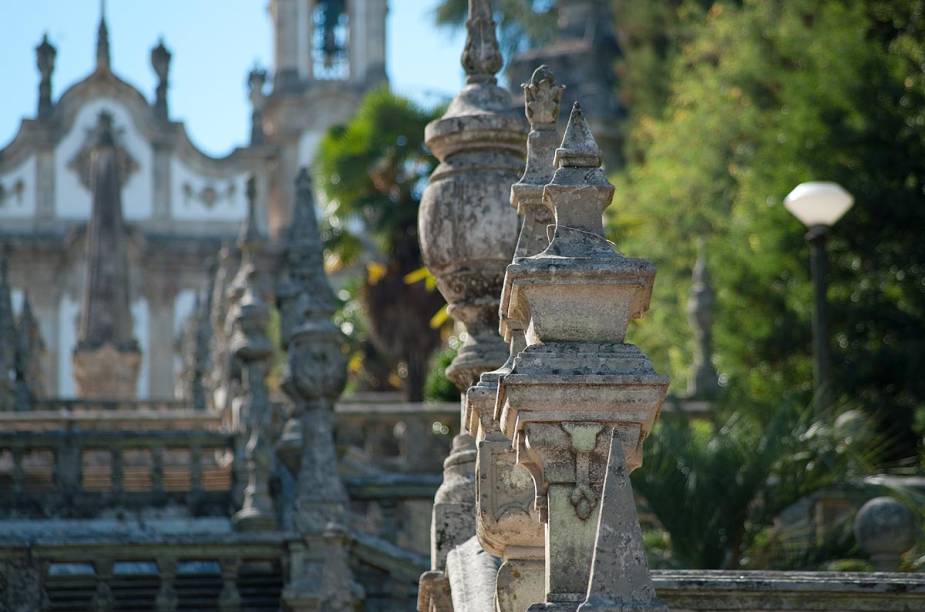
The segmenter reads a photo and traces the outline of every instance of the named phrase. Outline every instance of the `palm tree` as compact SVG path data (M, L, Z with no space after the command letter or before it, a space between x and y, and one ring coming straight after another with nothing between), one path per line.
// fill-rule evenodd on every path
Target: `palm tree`
M326 241L343 265L354 263L364 254L368 259L359 293L368 323L369 339L376 348L395 362L402 379L405 398L409 401L422 400L429 356L441 343L440 332L429 324L444 302L438 293L428 289L423 282L409 283L405 278L422 267L417 231L417 214L422 188L435 163L423 145L424 126L437 115L381 88L368 94L347 126L333 127L321 142L317 164L320 185L329 203L326 228Z
M647 442L644 466L634 473L634 488L643 499L643 504L668 534L670 553L674 563L681 567L734 569L741 566L749 553L783 510L812 493L831 486L852 487L852 481L872 472L874 463L882 454L884 446L865 433L846 434L844 428L829 422L816 420L811 410L785 404L764 413L741 406L721 424L691 423L682 415L666 411L659 426Z

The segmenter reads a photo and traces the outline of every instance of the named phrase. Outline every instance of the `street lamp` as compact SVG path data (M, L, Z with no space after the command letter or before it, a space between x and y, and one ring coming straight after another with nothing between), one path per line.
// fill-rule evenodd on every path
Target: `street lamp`
M830 182L806 182L799 185L788 194L784 201L785 208L809 228L806 237L811 249L811 269L814 287L814 309L812 322L814 350L814 377L817 411L828 412L832 401L829 349L826 310L826 294L827 290L826 271L827 266L826 245L829 230L853 205L853 197L838 184Z

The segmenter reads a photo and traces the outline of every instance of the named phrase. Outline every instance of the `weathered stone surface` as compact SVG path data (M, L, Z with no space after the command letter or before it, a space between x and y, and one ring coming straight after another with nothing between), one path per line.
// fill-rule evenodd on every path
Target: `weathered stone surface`
M277 282L277 301L280 312L282 342L288 353L283 389L291 402L289 415L276 449L277 455L297 480L292 515L293 527L301 539L290 544L290 580L283 597L288 610L353 610L363 591L354 582L348 563L344 534L347 521L347 493L338 474L333 427L333 407L346 382L346 361L343 335L330 319L334 309L334 299L324 271L321 239L317 224L311 179L306 169L302 168L296 181L293 220L285 235L280 278Z
M483 549L477 538L473 537L450 551L447 558L447 573L449 577L453 608L453 612L481 612L493 609L495 594L495 578L498 567L497 560Z
M534 509L534 488L529 473L517 463L511 441L500 432L495 407L499 379L510 372L516 356L525 346L524 327L501 316L500 332L509 344L509 358L500 368L481 375L477 384L468 389L465 402L468 431L478 439L476 503L477 507L476 533L486 550L504 560L498 576L495 600L499 611L520 610L543 597L543 528ZM548 246L546 227L552 220L552 212L542 201L543 188L553 175L553 152L559 140L556 124L562 87L555 84L555 78L545 66L540 66L523 86L525 95L525 113L531 128L527 140L527 163L521 179L511 187L510 203L523 220L513 260L536 254Z
M247 443L246 447L247 479L242 508L234 515L234 524L238 530L253 531L274 529L278 522L269 489L269 480L273 462L273 449L271 437L271 408L266 380L273 348L267 335L269 309L263 297L267 284L256 262L263 243L256 225L255 204L255 183L252 177L248 182L248 215L242 229L238 245L242 253L242 264L231 286L230 293L234 298L227 315L231 321L230 350L241 363L244 374L244 402L243 411Z
M463 64L467 74L467 84L451 103L443 116L426 127L426 144L440 161L423 195L419 215L419 232L424 262L437 279L437 286L449 305L450 315L465 326L467 338L447 373L461 390L468 388L481 373L499 366L507 357L507 350L495 332L497 324L497 307L504 270L513 253L517 235L517 217L507 205L510 186L517 178L523 166L525 134L522 122L512 111L510 94L498 86L494 75L501 65L490 1L471 0Z
M915 544L917 532L914 516L910 510L894 498L884 496L872 499L865 503L857 513L854 524L855 536L859 546L868 554L877 570L882 571L896 571L899 567L902 554L908 551Z
M555 210L556 228L549 246L540 254L515 260L507 269L501 307L502 319L525 330L526 348L517 355L511 371L499 380L496 409L501 432L513 441L518 463L529 471L534 481L536 511L546 526L545 600L534 604L530 610L575 610L587 595L601 497L612 436L618 436L628 471L638 467L642 459L642 444L657 417L669 380L655 373L648 359L635 346L624 343L627 324L647 309L655 271L649 262L622 257L604 236L601 214L611 201L613 190L600 169L600 152L576 102L560 147L555 152L556 172L543 191L544 202Z
M628 610L667 612L667 608L658 600L649 574L642 533L638 518L628 470L620 443L620 437L615 431L611 438L611 445L601 502L587 597L582 605L578 607L579 612L620 612Z

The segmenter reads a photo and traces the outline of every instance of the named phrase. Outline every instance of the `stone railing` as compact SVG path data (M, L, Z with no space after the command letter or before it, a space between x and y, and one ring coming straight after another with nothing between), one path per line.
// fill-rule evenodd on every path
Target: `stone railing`
M672 612L705 611L716 612L730 610L742 612L772 610L845 612L875 611L880 612L918 610L925 609L925 575L918 573L843 573L837 572L715 571L703 570L661 571L652 571L653 583L658 594Z
M151 509L181 503L191 515L227 514L233 484L232 465L233 437L225 433L210 431L85 431L65 429L54 431L0 431L0 512L8 517L21 516L60 516L77 517L94 516L109 508Z
M373 398L344 398L335 407L335 440L342 453L354 454L358 460L369 461L379 470L398 472L440 472L453 435L459 432L459 405L452 403L410 403L390 401L377 401Z
M8 589L0 595L0 609L49 610L219 610L228 612L242 610L278 610L283 583L281 556L285 550L281 538L245 538L233 533L223 533L220 537L174 536L174 542L140 543L119 543L118 536L98 539L91 544L79 544L47 538L44 543L21 547L7 546L0 549L0 579L11 585L29 585L22 589Z

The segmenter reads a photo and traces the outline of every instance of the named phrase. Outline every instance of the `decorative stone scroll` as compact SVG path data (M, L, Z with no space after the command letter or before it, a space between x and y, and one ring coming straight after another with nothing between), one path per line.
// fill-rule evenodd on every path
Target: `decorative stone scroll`
M555 212L556 228L549 246L540 254L515 260L507 269L501 304L502 319L523 326L527 347L516 356L511 372L499 380L498 413L500 430L513 441L518 463L528 469L534 482L537 510L546 528L545 602L535 602L529 610L574 610L586 598L607 461L613 435L618 436L629 472L641 464L642 444L657 417L668 386L668 378L657 375L641 350L624 342L628 322L647 310L655 271L648 261L623 257L604 236L601 214L611 201L614 189L602 172L600 152L576 102L560 147L555 152L556 173L543 190L543 199Z

